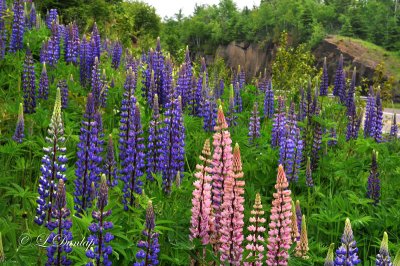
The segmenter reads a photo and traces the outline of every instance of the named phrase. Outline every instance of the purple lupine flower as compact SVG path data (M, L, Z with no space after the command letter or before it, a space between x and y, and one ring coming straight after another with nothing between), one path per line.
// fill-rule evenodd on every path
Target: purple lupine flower
M374 137L375 141L379 143L380 142L382 141L382 137L383 121L383 115L382 104L380 96L380 92L378 90L376 97L376 116L374 132Z
M61 97L62 109L66 109L68 106L68 102L69 90L67 82L65 79L62 79L58 81L57 86L61 91Z
M205 88L206 84L206 79L204 75L203 77L203 81L204 99L203 103L201 116L203 117L203 128L204 130L209 132L213 132L216 123L217 109L217 105L214 97L211 90Z
M290 180L295 180L297 183L299 172L299 170L301 166L302 160L302 156L304 147L303 140L301 137L301 133L299 128L298 127L294 127L295 132L292 132L292 136L295 148L294 154L292 160L291 169L290 173L288 170L288 180L290 176Z
M110 83L110 87L113 88L115 87L115 80L113 76Z
M330 130L330 139L328 141L328 146L332 147L333 146L337 145L337 137L336 130L333 126Z
M239 64L238 69L237 81L239 84L239 88L241 91L244 87L245 83L245 73L243 69L243 68L239 67L241 66Z
M165 125L162 130L164 147L163 149L164 155L163 153L164 165L162 171L163 184L163 188L164 192L169 193L171 192L172 184L176 176L178 171L181 173L181 179L184 171L184 157L185 149L184 151L185 143L184 141L185 137L185 130L183 122L181 102L181 96L176 99L171 98L170 102L166 106L164 125Z
M312 146L311 153L311 168L313 171L317 169L320 157L319 154L320 148L321 150L322 138L322 133L323 135L322 129L322 125L316 121L313 134ZM320 114L319 113L319 110L318 109L316 115Z
M251 144L255 142L256 139L260 137L260 120L258 108L258 104L259 103L255 102L253 108L250 119L249 126L249 134L248 132L249 141Z
M5 55L6 47L7 35L7 31L5 26L4 13L5 13L7 9L6 4L6 0L0 0L0 59L3 59Z
M101 93L102 89L101 78L101 72L99 64L99 60L96 56L92 67L91 82L91 91L94 97L95 108L96 110L100 107L101 101Z
M91 234L88 238L88 242L94 243L94 248L87 250L86 255L89 258L93 260L86 264L87 266L102 265L108 266L113 264L109 258L112 253L112 248L109 244L115 237L109 232L105 232L105 231L113 228L113 223L109 221L106 221L106 218L110 216L112 212L110 209L106 211L105 209L108 203L108 187L106 177L105 175L102 175L101 182L98 193L97 198L97 210L93 210L92 217L95 221L89 227Z
M341 90L339 92L339 98L341 103L344 104L346 103L346 92L347 90L346 85L347 87L346 82L346 73L347 72L343 71L342 76L341 82L342 80Z
M46 53L46 62L47 62L49 66L55 66L57 63L60 57L60 44L59 31L59 27L58 23L54 20L52 23L51 28L51 36L49 40L48 41Z
M173 76L172 78L173 67L171 59L168 56L165 61L165 63L163 73L163 83L162 83L160 99L163 107L167 106L166 105L170 100L170 96L172 92L173 88Z
M316 88L314 95L311 108L311 114L309 115L316 115L317 113L317 109L321 108L318 105L318 97L319 93L317 89ZM311 118L309 121L311 122Z
M299 237L300 239L301 231L302 215L301 207L300 205L300 201L298 200L296 200L296 206L295 206L297 222L298 226L299 233Z
M103 72L100 79L101 88L100 97L100 106L104 108L106 107L106 106L108 95L109 86L105 69L103 69Z
M376 107L376 101L373 90L372 86L370 86L369 93L367 98L366 109L364 124L364 136L365 138L374 136L375 125L376 115L375 109Z
M283 166L286 172L287 170L291 171L293 157L295 149L295 145L292 137L291 136L291 129L288 124L286 124L284 130L281 132L284 133L280 136L279 145L279 149L280 153L279 164Z
M48 43L47 39L46 41L43 41L42 44L40 52L40 63L42 63L42 64L47 62L48 61L47 58Z
M53 21L57 21L58 17L58 14L57 9L50 9L49 13L47 15L46 20L46 24L49 29L51 29L52 23Z
M237 82L233 85L234 91L234 98L235 112L238 113L242 112L243 107L242 104L241 90L239 82Z
M313 179L312 176L311 162L310 157L307 158L306 173L306 185L309 187L313 187L314 185Z
M140 195L142 192L141 185L142 187L143 183L140 179L143 175L144 161L144 148L145 148L142 128L140 114L140 108L138 102L133 108L133 113L130 118L130 126L128 129L129 133L128 138L126 142L126 148L127 156L126 156L122 166L124 167L121 172L121 178L125 184L123 190L124 194L123 199L124 209L128 211L128 206L134 207L135 201L135 193Z
M48 98L49 90L49 82L45 63L43 63L43 66L39 82L38 94L38 98L41 98L45 100L49 99Z
M272 82L271 80L267 82L268 84L266 88L265 88L264 107L264 117L268 119L270 119L273 117L274 113L274 93L272 89Z
M352 73L352 78L349 89L347 93L346 103L347 111L347 115L350 115L352 111L351 109L353 105L355 100L354 98L356 81L356 67L354 67L353 74Z
M117 40L114 44L114 46L112 52L112 66L114 69L118 69L120 64L122 52L122 46L120 42L118 41Z
M154 181L153 175L162 171L163 167L163 139L161 133L161 127L162 121L160 117L158 101L158 96L156 93L154 96L154 102L152 108L153 112L152 117L149 123L149 132L147 150L146 159L147 157L147 180Z
M334 265L337 266L343 265L344 266L351 266L360 264L361 262L357 255L358 249L356 246L356 242L354 239L353 232L351 226L350 220L347 217L345 224L345 228L341 240L342 245L336 250L336 256L334 261Z
M12 138L15 142L19 143L23 143L22 142L25 136L24 133L24 114L23 105L24 104L20 103L19 108L18 118L17 120L16 129L14 134Z
M374 200L374 204L375 206L378 202L379 204L380 196L380 182L377 159L379 153L374 150L372 153L372 158L370 172L368 179L367 197L373 200Z
M66 63L72 63L75 65L77 64L79 55L79 47L80 43L79 34L79 30L77 25L75 22L69 24L67 29L65 31L64 47L65 51L64 53L65 55L65 59Z
M279 95L278 102L278 106L277 111L274 115L274 119L272 131L271 142L271 146L276 148L279 144L282 137L285 133L285 127L286 123L285 114L285 103L282 97L280 96Z
M80 45L79 53L80 61L80 82L83 87L87 87L89 85L90 79L90 73L88 73L88 69L90 69L90 44L89 44L85 35L83 35Z
M86 109L80 133L80 141L78 145L76 168L75 174L77 177L75 181L75 185L74 200L75 204L74 209L81 213L91 206L94 199L92 196L93 192L91 186L92 182L98 183L100 171L101 171L100 166L102 159L100 155L102 150L101 145L99 145L98 133L99 133L98 125L94 103L94 98L91 92L88 94Z
M36 27L37 23L37 14L34 2L31 3L31 8L29 14L29 19L28 28L31 29L35 27Z
M35 223L42 225L45 221L45 226L48 227L52 219L51 213L53 206L54 199L56 199L57 181L66 181L66 177L65 175L67 159L65 155L66 149L64 146L65 139L64 134L64 125L62 120L61 105L61 93L58 87L52 116L48 131L49 136L45 138L48 146L43 149L45 153L42 159L42 164L40 169L42 174L39 179L39 183L38 192L39 196L36 201L38 204L36 211Z
M235 111L234 98L234 91L232 83L230 86L229 102L228 113L227 111L226 121L229 127L233 128L233 127L237 125L237 116Z
M156 88L154 92L158 94L159 98L159 104L160 106L164 106L162 96L163 98L163 92L162 92L164 85L163 86L164 80L164 66L165 58L162 51L160 42L160 38L158 36L157 41L156 49L153 51L152 50L149 56L153 57L150 60L152 61L151 65L154 72L154 77Z
M391 258L389 253L388 242L388 236L386 232L384 232L383 239L382 239L380 248L379 252L376 257L376 266L391 266L395 265L391 262Z
M188 66L185 62L181 67L179 71L179 73L177 81L177 86L176 91L177 89L177 94L181 96L182 100L182 108L184 109L185 107L188 103L188 98L190 91L191 79L192 75L191 70L191 66Z
M224 90L225 86L224 79L221 78L219 81L219 86L216 91L217 91L216 98L216 99L220 99L223 95L224 94Z
M143 83L142 90L142 95L147 101L150 106L152 105L153 101L154 94L157 93L156 90L154 78L154 71L152 67L152 61L153 57L152 54L152 50L150 50L149 60L147 60L147 56L145 59L142 59L142 65L144 68L142 72L142 85ZM151 84L152 81L153 83L153 88L150 88Z
M324 57L323 70L322 74L320 87L320 91L319 95L322 96L327 96L328 94L329 81L328 72L327 68L326 57Z
M206 99L206 96L208 92L208 74L206 65L205 60L204 58L201 58L201 64L199 76L197 82L197 86L195 95L196 107L197 107L196 111L196 115L200 117L203 117L203 107L205 103Z
M160 251L160 246L158 242L158 238L159 234L155 232L155 218L153 206L151 201L149 201L146 211L146 220L145 229L141 232L145 240L140 240L137 245L139 250L136 255L137 262L132 265L136 266L151 266L159 264L158 258L158 254Z
M94 22L94 23L91 35L91 41L94 41L93 58L97 57L98 59L99 60L100 60L101 52L101 40L98 28L96 22Z
M10 52L13 53L23 48L23 40L25 28L25 24L24 9L23 0L15 0L13 6L13 16L12 33L10 39Z
M24 113L35 113L36 103L36 80L35 76L34 63L33 59L32 54L29 48L27 48L24 62L23 66L22 83L24 95Z
M106 157L104 161L104 167L103 171L106 176L108 186L114 187L118 184L117 165L115 158L114 145L112 137L110 133L107 146Z
M398 134L398 127L396 119L396 113L393 114L392 126L391 124L390 135L391 139L395 140L396 138L397 140Z
M334 84L333 93L334 96L338 96L341 100L341 95L344 93L345 89L343 86L344 82L343 80L344 76L343 63L343 55L341 54L338 62L338 66L336 72Z
M60 179L57 186L57 192L56 192L54 205L51 210L52 217L52 221L48 223L48 227L51 231L56 230L50 233L49 237L47 238L47 242L49 245L47 248L47 255L48 259L45 265L71 265L71 261L68 259L67 254L71 252L73 247L69 244L73 238L72 234L70 230L72 226L72 222L69 218L70 214L70 211L67 207L66 195L65 188L64 180Z
M187 99L187 103L190 115L195 116L196 114L196 110L198 109L198 105L196 99L197 86L197 82L195 76L193 75L191 79L190 87Z

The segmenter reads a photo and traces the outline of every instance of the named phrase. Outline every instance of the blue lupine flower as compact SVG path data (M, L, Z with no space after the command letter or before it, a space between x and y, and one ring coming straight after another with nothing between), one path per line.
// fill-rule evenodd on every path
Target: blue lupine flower
M176 87L177 94L181 96L182 100L182 108L184 109L187 104L188 104L188 100L190 91L192 72L191 74L191 66L188 66L185 62L181 67L179 71L179 73L177 81L177 89Z
M159 95L162 105L160 106L165 107L166 105L170 100L170 96L172 92L173 88L173 78L172 76L173 68L171 59L168 56L165 61L165 63L163 73L163 82L161 88L161 96L159 93Z
M109 244L115 237L109 232L105 232L105 231L113 228L113 223L109 221L104 220L111 215L112 211L110 210L104 210L108 203L108 187L106 177L105 175L102 175L101 183L99 189L97 197L97 210L92 211L92 217L95 222L90 225L89 228L91 234L88 238L88 242L92 242L94 244L94 248L90 249L85 253L87 257L93 260L86 264L87 266L102 265L108 266L112 265L110 258L111 253L112 255L112 248Z
M93 181L96 185L99 180L100 170L101 172L100 166L102 159L100 155L102 148L99 144L98 133L99 135L98 121L96 121L96 114L93 95L89 93L87 101L86 110L80 133L80 141L78 144L77 160L75 173L77 177L75 181L75 190L74 194L75 210L81 213L91 206L94 199L92 196L93 193L91 185Z
M64 146L65 139L64 134L64 127L62 119L61 106L61 93L59 87L57 91L55 104L48 131L48 137L46 137L46 142L50 145L43 149L45 153L42 159L42 164L40 169L42 174L39 179L39 185L38 192L39 196L37 200L38 205L36 211L35 222L41 226L44 222L47 228L50 221L51 223L51 212L56 195L57 185L57 181L61 180L66 181L66 177L64 173L66 170L66 165L67 159L65 155L66 149Z
M23 105L24 104L20 103L19 108L18 118L15 132L12 138L15 142L19 143L23 143L22 142L25 136L24 133L24 116Z
M357 255L358 249L356 246L356 242L354 239L353 232L351 226L350 220L347 218L345 223L345 227L344 232L341 239L342 244L336 251L336 256L334 261L334 265L337 266L343 265L344 266L351 266L360 264L361 262Z
M319 152L321 148L322 140L322 133L323 135L322 129L322 125L316 121L313 134L312 146L311 151L311 168L313 171L317 169L320 157ZM319 115L319 111L318 109L316 115Z
M67 82L65 79L62 79L58 81L57 86L61 91L61 97L62 109L66 109L68 106L68 102L69 90Z
M203 107L205 103L206 99L206 96L208 92L208 74L206 65L205 60L204 58L201 58L201 64L199 76L197 80L197 86L194 100L196 104L195 105L195 114L200 117L203 117Z
M328 146L332 146L331 147L336 145L337 143L337 137L336 130L333 126L330 130L330 139L328 141Z
M311 162L310 157L307 158L306 173L306 185L309 187L313 187L314 185L313 179L312 176Z
M269 119L273 117L274 113L274 93L272 89L272 81L268 81L267 83L268 83L267 87L265 88L264 107L264 117Z
M334 84L333 93L334 96L338 96L339 97L341 102L344 103L343 99L345 92L345 76L343 68L343 55L341 54L339 59L338 66L336 72Z
M278 102L278 107L277 111L274 115L274 119L272 131L271 142L271 146L276 148L279 144L282 138L285 134L285 127L286 123L285 114L285 104L283 98L279 95Z
M31 29L36 27L37 25L37 14L34 2L31 3L31 8L29 14L28 28Z
M260 120L258 108L258 104L259 103L255 102L253 108L250 119L249 126L249 134L248 132L249 141L251 144L254 143L256 139L260 137Z
M327 67L326 58L325 56L323 66L323 70L321 79L320 90L320 96L327 96L328 94L329 80Z
M90 83L90 78L91 74L87 71L90 70L91 72L91 65L90 60L91 62L90 44L87 40L86 36L84 34L83 36L80 45L79 53L80 61L80 82L83 87L87 87Z
M230 86L229 102L228 113L227 111L226 121L230 128L232 128L237 125L237 116L235 111L234 98L234 91L232 83Z
M50 245L47 248L47 255L48 259L45 265L71 265L71 261L67 258L67 254L71 252L72 248L69 243L73 238L72 234L70 230L72 226L72 221L68 218L70 215L70 211L67 207L65 187L64 180L60 179L57 186L57 192L56 192L54 205L51 209L52 221L49 222L48 225L49 230L54 231L50 233L50 234L46 242Z
M393 266L393 262L392 264L391 259L389 252L388 245L388 236L386 232L384 232L384 234L383 239L382 239L380 248L379 253L376 258L376 266Z
M23 66L22 83L24 94L24 113L35 113L36 103L36 80L34 67L34 63L33 59L32 54L29 48L26 49L26 54Z
M378 155L378 152L374 151L372 153L372 158L370 172L368 179L367 197L373 200L374 200L374 205L375 205L379 202L380 198L380 181L378 167L377 159Z
M350 115L351 111L352 111L351 108L353 106L355 99L354 99L356 80L356 67L354 67L353 74L352 73L352 78L349 89L347 93L346 103L347 111L347 115Z
M365 138L369 137L373 137L375 134L376 113L376 98L375 98L372 86L371 86L369 90L369 93L367 99L366 108L365 112L366 112L364 124L364 136Z
M382 137L383 121L383 117L382 102L380 97L380 93L378 90L376 97L376 116L374 132L374 137L375 141L379 143L380 142L382 141Z
M239 82L237 82L233 84L234 92L234 98L235 112L238 113L242 112L243 107L241 94L241 90Z
M114 46L112 52L112 67L117 70L120 64L122 52L122 46L120 42L118 41L117 40L114 44Z
M100 62L101 50L101 40L98 28L96 22L95 22L93 26L92 32L91 35L91 41L94 41L94 47L92 56L93 58L97 57Z
M5 55L6 46L7 38L7 31L5 26L4 13L5 13L7 9L6 4L6 0L0 0L0 59L3 59Z
M39 82L38 94L38 98L41 98L45 100L49 99L48 98L49 90L49 82L45 63L43 63L43 66Z
M101 83L101 72L99 64L99 60L96 56L92 67L91 82L91 91L94 97L94 101L96 111L100 106L101 104L101 92L103 87Z
M51 28L51 36L49 40L48 39L46 54L46 62L47 62L49 66L55 66L60 58L60 39L59 30L60 28L58 23L54 20L52 23Z
M398 127L396 119L396 113L394 113L393 116L392 124L391 126L390 133L390 137L394 140L398 138Z
M154 231L155 227L155 218L153 206L151 200L147 206L146 215L146 224L145 229L141 232L145 240L140 240L137 245L140 248L136 255L137 262L132 265L136 266L151 266L159 264L158 258L158 254L160 251L160 246L158 242L158 236L159 234Z
M13 16L12 33L10 39L10 52L13 53L23 48L23 40L25 28L25 22L23 0L15 0L13 6L13 11L14 15Z
M106 107L107 100L108 96L109 85L106 74L105 69L103 69L103 72L100 79L101 88L100 99L100 106L104 108Z
M51 26L53 21L57 21L58 17L58 13L57 9L50 9L49 13L47 15L46 20L46 24L49 29L51 29Z

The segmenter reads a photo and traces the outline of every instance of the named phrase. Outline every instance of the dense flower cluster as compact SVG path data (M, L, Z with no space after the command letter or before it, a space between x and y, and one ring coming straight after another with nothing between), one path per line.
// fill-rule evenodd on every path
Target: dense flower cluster
M72 63L75 65L77 64L79 55L79 47L80 43L79 34L79 30L77 25L75 22L69 24L68 27L65 32L64 46L65 52L65 61L68 63Z
M354 239L353 232L351 226L350 220L347 217L345 224L344 232L341 239L342 244L336 251L336 256L334 261L334 265L337 266L341 265L346 266L351 266L360 264L361 262L357 255L358 249L356 246L356 242Z
M382 140L383 121L383 116L382 103L380 95L380 93L378 90L376 97L376 112L374 134L374 138L376 142L381 142Z
M35 113L36 105L36 81L34 65L33 57L31 52L29 48L27 48L24 62L23 66L22 83L24 95L24 113Z
M55 66L60 58L60 26L56 20L53 20L51 24L51 34L50 38L47 43L46 56L46 62L47 62L49 66Z
M57 87L60 88L61 94L61 101L62 105L61 105L63 109L66 109L68 107L68 103L69 89L67 82L65 79L60 79L57 84Z
M369 93L367 97L365 112L364 129L364 137L373 137L375 133L374 130L375 130L376 110L375 112L376 106L376 101L374 93L372 86L371 86L369 90Z
M122 51L122 46L120 42L118 41L117 40L114 44L112 52L112 62L111 64L114 69L118 69L121 61Z
M379 153L374 150L372 153L372 159L371 163L370 174L368 178L367 194L368 198L372 199L373 200L375 205L379 202L380 198L380 180L377 160L378 154Z
M19 143L23 143L22 142L25 136L24 133L24 114L23 105L24 104L20 103L19 108L18 117L15 132L12 138L15 142Z
M57 21L58 19L58 13L57 9L50 9L46 17L46 24L49 29L50 29L53 21Z
M347 110L347 114L348 116L352 115L352 108L355 104L355 99L354 99L356 80L356 67L354 67L354 68L351 81L350 86L347 92L346 104Z
M25 29L25 21L23 0L15 0L13 6L13 16L12 33L10 39L10 45L9 49L11 53L13 53L23 48L23 41Z
M96 22L95 22L92 29L91 38L91 42L93 42L94 43L92 52L92 56L93 58L97 57L100 61L101 51L101 40L100 35Z
M324 57L323 70L322 74L320 87L320 91L319 95L322 96L326 96L328 95L329 79L327 65L326 61L326 57Z
M91 44L87 41L86 35L83 35L81 42L80 41L79 55L80 61L79 59L80 73L80 82L83 87L87 87L89 85L91 80L92 62Z

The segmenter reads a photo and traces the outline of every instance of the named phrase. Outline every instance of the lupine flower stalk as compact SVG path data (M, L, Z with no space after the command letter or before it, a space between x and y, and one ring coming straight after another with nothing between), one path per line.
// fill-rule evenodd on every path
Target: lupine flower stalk
M18 117L15 132L12 138L15 142L19 143L23 143L22 142L25 136L24 133L24 114L23 105L24 104L20 103L19 108Z
M91 41L95 42L94 43L93 58L97 57L98 59L99 60L100 60L101 50L101 40L98 28L96 22L94 22L94 23L91 36Z
M398 138L398 127L396 119L396 113L394 113L393 116L392 124L391 126L390 133L390 137L394 140Z
M69 90L67 82L65 79L62 79L58 81L57 87L60 88L61 94L61 98L62 108L65 109L68 107L68 102Z
M327 255L325 259L324 266L334 266L334 243L331 243L328 250Z
M304 215L303 214L302 220L300 241L297 242L295 250L295 256L300 257L303 259L308 259L309 257L307 254L309 250L308 243L307 229L306 224L306 220Z
M54 200L56 197L57 183L61 180L66 181L66 177L64 173L66 170L66 165L67 159L65 155L66 149L64 146L65 139L64 134L64 128L61 110L61 96L60 89L57 89L56 99L52 116L48 131L48 137L46 137L46 142L50 145L44 148L45 154L42 159L42 164L40 169L42 174L39 179L39 185L38 192L39 196L37 200L38 205L36 211L35 222L41 226L44 222L47 227L51 219L51 209L54 204Z
M199 157L202 163L196 165L196 173L194 174L197 179L193 184L195 188L193 191L192 206L191 213L192 211L190 233L189 239L192 240L196 238L200 239L203 245L207 245L210 240L210 227L213 222L213 219L211 213L211 183L212 179L211 175L212 169L210 168L211 162L211 157L210 142L207 138L203 147L202 153Z
M264 212L263 207L261 202L261 198L259 193L257 193L251 214L252 215L249 220L250 225L247 228L250 234L245 238L248 242L245 249L250 251L248 257L254 257L254 262L244 262L244 266L261 266L263 261L264 255L264 248L265 242L264 237L265 227L262 225L267 221L264 217Z
M201 114L203 118L203 128L205 131L212 132L214 128L216 123L217 109L217 105L216 100L213 96L213 92L211 90L207 89L205 91L205 97L202 108L202 114ZM203 84L204 88L206 86L205 82L205 78L203 78Z
M221 235L220 242L221 243L220 250L221 253L220 258L222 262L228 262L232 265L241 265L242 261L243 251L242 243L244 239L243 233L244 221L244 205L243 207L244 199L244 191L245 181L242 179L244 175L242 168L242 164L239 145L236 143L233 154L233 161L232 174L227 176L224 183L224 192L220 225L220 231Z
M365 113L364 128L364 136L365 138L369 137L373 137L375 133L374 131L375 129L376 113L375 108L376 110L376 100L372 86L371 86L369 90L369 93L367 97Z
M80 45L79 51L79 55L80 61L79 59L80 69L80 82L83 87L87 87L89 85L91 74L91 59L90 44L87 40L86 35L83 35Z
M243 107L241 94L241 90L239 82L237 82L233 84L234 92L234 103L235 109L234 109L236 113L238 113L242 112Z
M376 97L376 116L374 132L374 138L377 143L378 141L378 143L382 141L382 137L383 121L383 116L382 103L380 95L380 93L378 90Z
M147 165L146 169L147 173L147 180L154 181L153 175L162 171L163 167L163 140L161 130L162 121L160 117L159 108L159 103L158 96L156 93L154 96L152 109L153 111L151 120L149 123L149 132L147 150L146 159L147 157Z
M375 205L379 202L380 198L380 180L377 160L378 154L379 153L374 150L372 153L372 159L371 163L370 174L368 178L367 197L373 200L374 200L374 205Z
M51 26L51 35L49 40L48 41L46 53L46 62L47 62L49 66L55 66L60 58L60 31L59 33L60 28L58 22L55 20L53 20Z
M151 201L149 201L146 211L146 220L145 229L141 232L145 240L140 240L137 245L139 250L136 254L137 261L133 266L153 266L159 264L158 255L160 251L160 246L158 242L158 238L159 234L155 232L155 218L153 206Z
M64 180L60 179L57 186L57 192L56 192L54 205L51 209L52 221L49 222L48 227L50 231L52 231L47 239L47 243L50 245L47 248L47 255L48 259L45 265L71 265L71 261L67 258L67 254L71 252L72 248L69 243L73 238L70 228L72 227L72 221L68 218L70 215L70 211L67 207L65 187Z
M52 22L57 20L58 18L58 13L57 9L50 9L50 10L47 15L46 18L46 24L49 29L51 28Z
M104 161L104 168L103 172L105 173L107 180L107 185L111 187L115 187L118 183L117 164L115 158L114 144L113 141L112 134L110 134L109 137L107 147L106 157Z
M307 158L306 173L306 185L309 187L313 187L314 185L313 179L312 177L312 173L311 162L310 157Z
M111 64L114 69L118 69L118 68L120 64L122 52L122 46L120 42L118 41L117 40L114 44L114 46L112 52L112 62Z
M336 256L334 262L334 266L344 265L348 266L357 265L361 263L361 261L358 257L357 252L358 252L358 248L356 246L356 242L354 239L353 232L351 226L350 220L346 217L344 232L341 239L341 245L336 251Z
M37 21L37 14L34 2L33 3L32 1L30 10L29 14L28 23L28 28L31 29L35 27L36 27Z
M260 137L260 118L258 112L258 104L259 103L255 102L253 108L250 119L249 126L249 134L248 132L249 141L250 143L254 143L255 140Z
M49 90L49 82L45 63L43 63L43 66L39 82L38 94L38 98L41 98L45 100L49 99L48 98Z
M266 87L264 101L264 117L268 119L270 119L273 117L274 113L274 93L272 89L272 80L268 81L268 86Z
M268 247L267 259L266 264L270 266L277 265L287 265L289 256L288 251L291 244L291 226L290 228L291 220L291 192L288 188L288 182L282 165L279 165L278 169L277 180L275 187L277 192L273 194L274 199L272 203L269 227L269 234L267 247Z
M25 28L25 24L24 9L23 0L15 0L13 6L13 18L12 31L10 39L10 52L13 53L23 48L23 40Z
M36 103L36 80L35 76L34 63L33 59L32 54L29 48L26 49L26 54L23 66L22 82L24 95L24 113L35 113Z
M98 183L101 171L100 166L102 159L100 155L102 149L100 145L98 145L99 141L98 136L99 131L94 104L94 97L90 92L87 99L86 109L80 133L77 156L76 169L75 173L77 177L75 181L75 190L74 194L75 210L81 213L91 206L94 199L92 196L93 190L91 186L92 182Z
M274 115L274 121L272 131L271 142L271 146L274 147L278 147L279 144L282 138L285 134L285 127L286 123L285 114L285 110L284 101L282 97L278 97L278 107L277 111Z
M345 93L345 77L343 67L343 56L341 53L339 60L334 83L333 94L334 96L338 96L343 104L344 101L343 100L343 97Z
M214 250L219 250L219 244L220 234L222 205L225 188L225 180L231 176L232 172L233 157L231 144L232 142L221 104L218 109L217 122L215 128L215 132L213 136L213 147L214 147L212 159L212 167L213 171L212 180L212 211L215 219L213 228L211 228L212 232L212 243L214 247Z
M299 236L301 233L301 229L302 217L302 213L301 209L300 202L299 200L296 200L296 205L295 207L296 211L297 223L299 232Z
M386 232L384 232L383 239L382 239L380 248L379 253L376 258L376 265L379 266L392 266L391 258L389 253L388 244L388 236Z
M291 215L291 239L293 243L294 243L300 240L300 230L299 230L297 218L295 206L294 202L292 200Z
M348 89L346 101L347 113L347 115L351 115L352 109L351 111L351 107L354 105L355 99L354 99L356 80L356 67L354 67L353 74L352 73L352 78L349 89Z
M336 145L337 143L337 137L336 130L333 126L330 130L330 139L328 141L328 146L330 146L331 147Z
M234 90L232 84L230 86L229 103L228 111L226 121L229 126L232 127L236 126L237 122L237 116L235 112L234 95Z
M87 266L99 265L103 265L107 266L112 265L112 263L109 258L112 253L112 248L109 244L115 237L109 232L105 232L105 231L113 228L113 223L105 219L111 215L111 209L106 211L105 209L108 203L108 188L106 176L103 174L101 179L101 183L99 189L97 197L97 209L92 211L92 217L95 221L88 227L91 234L88 238L88 242L94 243L94 248L87 251L86 254L87 257L93 260L88 263Z
M65 39L64 43L65 53L65 60L68 64L69 63L77 64L77 59L79 55L79 46L80 42L79 37L79 30L77 25L74 21L74 23L70 23L66 31Z
M319 152L321 148L322 140L322 127L320 123L316 123L315 126L313 134L312 148L311 151L311 168L312 170L316 170L317 169L320 157Z
M322 74L320 87L320 91L319 95L322 96L327 96L328 94L329 81L328 72L327 68L326 57L324 57L323 70Z

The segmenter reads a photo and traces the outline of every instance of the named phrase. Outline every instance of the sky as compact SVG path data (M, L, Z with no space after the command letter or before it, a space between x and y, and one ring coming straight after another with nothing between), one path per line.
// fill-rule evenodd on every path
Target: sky
M156 8L157 14L163 18L166 16L170 17L174 16L174 14L178 13L179 9L183 9L182 10L183 15L188 16L192 14L196 3L199 5L206 4L210 5L219 3L219 0L141 0ZM241 9L247 5L250 9L254 5L258 5L261 0L234 0L238 8Z

